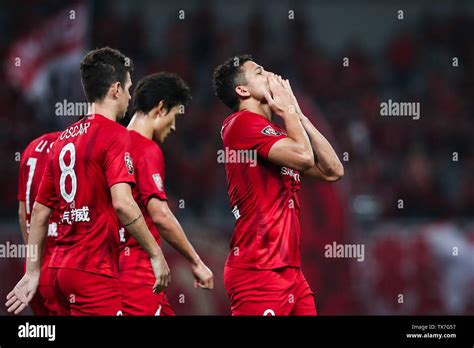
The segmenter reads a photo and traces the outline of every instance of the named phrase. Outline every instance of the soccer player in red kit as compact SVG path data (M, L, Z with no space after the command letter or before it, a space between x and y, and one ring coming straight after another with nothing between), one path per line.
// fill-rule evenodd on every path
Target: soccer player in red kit
M129 132L117 122L126 112L130 98L132 62L119 51L106 47L89 52L81 62L81 77L85 94L94 112L64 130L54 143L50 159L34 204L28 246L37 246L40 256L43 249L48 223L53 207L58 206L60 215L57 243L50 260L51 282L58 301L58 315L120 315L122 307L120 285L118 280L119 228L122 224L147 252L157 281L148 291L161 292L170 282L169 270L160 248L147 227L139 208L133 198L131 188L135 183ZM25 275L7 296L8 311L17 314L28 304L37 289L40 273L40 261L28 257Z
M300 268L300 241L299 204L297 195L302 177L313 177L327 181L337 181L343 174L343 166L329 143L302 113L288 81L275 74L268 72L247 54L230 58L215 69L213 81L215 92L222 102L234 111L223 123L221 134L226 152L235 154L229 157L225 164L230 203L236 222L230 245L231 249L224 270L224 283L231 302L232 315L317 315L314 296ZM273 113L282 118L285 130L273 122Z
M169 73L164 72L156 74L148 75L139 81L133 95L132 106L134 115L128 127L130 134L132 145L131 155L134 160L136 185L133 190L134 198L139 205L148 227L156 239L160 244L160 235L190 262L191 269L195 279L195 287L213 289L213 274L200 258L188 240L181 226L168 206L164 184L165 176L165 165L163 155L159 144L163 143L168 135L176 130L176 124L175 120L178 114L182 114L185 106L190 98L189 90L184 81L176 75ZM175 315L167 299L164 291L157 295L148 291L154 280L153 273L146 253L138 244L134 238L127 233L123 233L120 251L120 259L119 278L122 290L124 315Z
M21 160L19 170L18 190L19 212L19 222L24 242L27 243L31 219L31 213L32 209L44 171L48 162L51 148L55 140L60 134L60 132L53 132L42 135L30 142L21 155ZM48 266L52 252L56 244L58 215L55 209L50 218L46 243L42 258L41 273L38 290L30 303L30 307L35 315L53 315L57 312L56 305L56 301L49 280L49 270Z

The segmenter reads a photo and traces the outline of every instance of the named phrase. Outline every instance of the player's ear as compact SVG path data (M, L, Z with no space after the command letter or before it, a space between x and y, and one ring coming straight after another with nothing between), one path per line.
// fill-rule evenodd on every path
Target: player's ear
M239 85L235 87L235 92L236 92L238 96L243 97L249 97L250 95L250 93L247 87L242 85Z
M154 118L158 116L163 116L166 114L166 110L165 105L163 100L160 100L160 101L157 106L154 107L150 112Z
M120 82L116 81L118 82L113 83L110 88L113 97L116 98L118 97L118 93L120 92L120 88L121 86Z
M160 100L160 101L157 106L158 110L160 116L165 116L166 114L166 109L165 102L164 100Z

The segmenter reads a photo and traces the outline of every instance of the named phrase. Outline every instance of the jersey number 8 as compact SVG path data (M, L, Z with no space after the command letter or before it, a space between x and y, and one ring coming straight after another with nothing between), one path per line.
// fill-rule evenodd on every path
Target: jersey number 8
M74 143L69 143L62 148L59 157L59 163L61 171L60 182L60 191L61 195L67 203L71 203L74 199L77 189L77 178L74 169L75 161L76 157ZM71 180L71 192L67 193L65 185L66 179L69 176ZM70 160L68 165L65 164L64 158L67 152L71 153L70 154Z

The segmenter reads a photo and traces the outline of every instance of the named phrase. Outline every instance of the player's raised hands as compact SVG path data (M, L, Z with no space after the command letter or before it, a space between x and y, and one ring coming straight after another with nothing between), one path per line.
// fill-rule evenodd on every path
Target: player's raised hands
M9 313L19 314L26 307L33 297L38 287L39 283L39 273L29 274L30 273L25 273L21 280L17 283L13 290L7 295L7 299L6 306Z
M161 252L160 255L150 259L153 271L155 275L156 280L153 288L153 292L157 294L164 290L168 286L171 281L171 277L170 270L164 257Z
M287 117L288 115L295 114L294 97L290 91L285 87L283 80L280 76L272 74L268 76L269 90L265 92L264 96L266 100L272 111L276 114L281 117Z
M195 279L194 281L194 285L197 289L197 287L204 289L208 289L210 290L214 288L213 279L213 274L211 270L201 261L197 263L192 265L192 269L193 275Z
M293 100L293 104L295 108L296 113L300 114L298 115L303 115L301 109L294 93L291 87L291 85L288 79L283 80L282 78L282 83L285 88L290 94L291 95Z

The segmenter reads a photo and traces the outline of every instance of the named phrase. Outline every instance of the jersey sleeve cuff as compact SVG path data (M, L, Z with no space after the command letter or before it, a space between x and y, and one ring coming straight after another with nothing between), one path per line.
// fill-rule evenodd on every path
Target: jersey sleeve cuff
M161 195L155 194L150 194L145 200L145 207L147 207L151 199L155 198L160 200L161 201L168 201L166 194L159 194Z
M118 178L108 182L109 189L110 188L114 185L120 183L129 183L132 188L135 187L136 183L135 180L131 179L127 177L123 178Z
M278 141L282 139L286 138L286 136L279 136L281 137L276 137L267 141L262 147L260 150L260 156L264 158L266 161L268 158L268 154L272 146Z
M35 200L35 202L37 202L45 206L46 206L51 209L54 209L56 205L56 202L42 197L37 196Z

